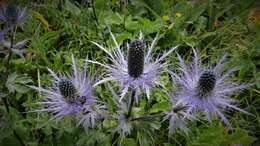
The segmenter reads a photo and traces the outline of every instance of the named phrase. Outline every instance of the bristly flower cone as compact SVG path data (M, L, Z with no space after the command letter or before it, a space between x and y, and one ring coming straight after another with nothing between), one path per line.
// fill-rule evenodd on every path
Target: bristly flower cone
M130 43L128 54L128 74L133 77L136 78L137 78L143 73L144 67L144 55L145 43L143 41L139 40L135 40Z
M69 102L72 102L76 100L77 96L76 89L72 82L73 81L71 81L67 79L63 79L61 80L60 80L58 84L61 95Z
M216 75L211 71L204 71L201 75L199 79L197 88L198 92L198 93L201 97L205 97L214 89L216 82Z
M18 16L18 12L17 8L13 5L8 5L6 9L6 15L9 20L8 20L11 24L15 23L16 19L17 21Z

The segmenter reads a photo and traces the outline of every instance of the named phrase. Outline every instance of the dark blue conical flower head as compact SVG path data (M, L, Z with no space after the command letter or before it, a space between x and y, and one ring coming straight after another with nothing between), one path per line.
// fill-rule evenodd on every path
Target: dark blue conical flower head
M144 55L145 43L143 41L139 40L135 40L130 43L128 54L128 71L129 75L135 78L139 77L143 72L144 68Z
M71 81L67 79L61 79L58 84L59 89L61 94L64 98L70 102L72 102L76 100L77 96L76 89L72 82L73 81Z
M248 87L248 84L242 84L235 82L231 82L230 78L232 75L233 69L225 71L223 68L226 55L225 55L219 60L215 66L208 65L208 67L204 67L201 63L198 53L195 49L193 49L194 57L192 62L188 64L179 56L178 56L180 63L180 69L182 72L181 76L173 72L172 71L173 80L177 82L177 83L180 88L180 90L176 92L177 97L173 97L176 99L176 104L179 105L185 106L187 114L194 115L195 118L202 112L207 119L211 122L214 117L219 117L223 122L229 126L231 126L228 120L225 116L224 111L230 109L237 110L244 113L249 114L249 113L238 107L235 104L236 101L230 97L230 95Z
M204 96L208 94L214 89L216 82L216 75L211 71L204 71L201 75L198 81L198 87L197 85L198 94L202 97L206 97Z
M7 4L5 5L1 5L0 8L0 21L4 22L8 27L13 26L19 25L19 24L23 23L26 18L28 14L28 12L26 8L23 8L19 6L12 4Z

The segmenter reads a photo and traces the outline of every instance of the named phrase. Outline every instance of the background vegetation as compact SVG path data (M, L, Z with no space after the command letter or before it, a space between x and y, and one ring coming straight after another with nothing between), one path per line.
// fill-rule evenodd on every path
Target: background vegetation
M25 85L37 85L39 80L43 86L51 85L51 79L46 68L50 68L57 72L70 72L71 53L83 64L86 57L100 61L106 61L105 54L89 41L94 41L107 46L113 45L108 29L108 25L120 43L136 37L141 30L150 42L157 33L161 34L155 52L161 53L173 46L179 44L178 52L187 59L190 57L192 46L199 49L203 62L215 63L225 52L229 54L228 62L226 67L236 66L237 70L234 79L243 82L256 83L250 88L232 97L240 101L242 108L255 115L254 117L235 112L228 113L228 117L235 129L229 131L220 121L216 120L212 124L199 122L189 125L190 132L186 134L179 132L169 136L167 128L168 123L154 120L146 123L136 123L133 133L123 141L122 145L131 146L137 145L144 146L154 145L163 146L179 145L198 146L235 146L260 145L260 71L260 5L254 0L164 0L47 0L36 0L32 1L24 1L20 3L30 9L30 15L27 20L22 26L17 28L16 40L30 39L26 46L26 52L23 57L12 54L9 67L10 73L5 76L7 56L1 52L0 57L0 75L1 79L0 86L1 91L0 110L0 146L17 146L21 145L32 146L42 146L103 145L116 145L113 132L111 130L116 121L103 121L104 130L93 129L86 132L83 128L77 126L68 118L59 123L51 122L42 127L50 118L50 114L25 113L38 107L34 103L41 99L40 95ZM144 97L139 107L134 109L134 113L167 111L169 107L169 97L165 96L165 91L155 90L148 102ZM95 94L108 104L111 113L115 110L112 94L106 85L98 86ZM173 69L178 63L175 52L168 58ZM171 83L166 75L161 78L167 83L168 92L171 91ZM93 72L102 69L98 66L90 65L89 70ZM148 124L153 124L158 130L150 130ZM10 104L8 113L5 107L4 102Z

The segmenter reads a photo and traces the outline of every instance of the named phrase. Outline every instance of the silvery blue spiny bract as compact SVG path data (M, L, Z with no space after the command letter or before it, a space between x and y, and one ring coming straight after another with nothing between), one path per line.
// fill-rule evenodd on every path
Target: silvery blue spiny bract
M31 87L43 93L44 97L43 101L38 103L43 105L43 109L35 110L35 112L49 112L53 114L53 117L49 120L59 120L63 118L68 115L76 115L78 122L77 124L80 125L81 124L87 128L96 126L95 125L96 120L104 117L105 111L105 107L103 103L97 98L92 95L93 86L93 82L88 76L85 68L78 71L74 57L72 55L72 69L73 73L70 75L64 76L66 75L58 75L53 72L50 68L49 71L54 79L54 83L52 87L47 88L37 87Z
M189 64L185 64L183 59L178 55L180 63L179 67L182 73L179 75L173 72L171 72L174 82L175 80L179 89L173 98L175 98L177 106L182 106L186 107L187 114L195 115L199 112L202 112L205 116L207 120L211 121L213 117L219 117L226 124L230 126L229 120L225 117L223 112L229 109L234 109L246 113L248 113L234 105L237 102L229 96L249 86L246 84L240 84L233 82L229 80L231 75L234 70L232 69L224 72L223 64L225 56L213 67L203 67L200 60L196 50L193 48L194 57L193 61Z
M115 36L110 32L116 48L112 48L110 53L110 48L106 48L96 42L92 42L96 45L102 50L107 53L108 57L112 64L104 64L96 61L86 60L89 62L98 64L106 68L106 77L95 85L100 84L107 81L117 81L120 85L122 89L120 101L124 98L129 89L133 89L135 92L135 98L137 102L142 90L145 92L148 99L149 99L151 90L154 86L162 85L159 79L160 75L165 71L167 67L167 63L164 59L178 47L173 47L167 52L160 56L157 56L155 60L152 51L153 50L157 41L158 37L155 37L150 45L147 47L143 37L142 33L140 33L139 39L131 41L127 46L127 53L122 49L116 40Z

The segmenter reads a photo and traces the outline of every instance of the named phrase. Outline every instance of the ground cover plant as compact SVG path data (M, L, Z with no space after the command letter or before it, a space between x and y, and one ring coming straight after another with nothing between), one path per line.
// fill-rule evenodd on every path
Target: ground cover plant
M256 0L242 0L238 1L226 0L112 0L35 0L31 1L23 0L0 1L0 72L0 145L7 146L84 146L108 146L112 145L127 146L170 146L174 145L201 146L260 146L260 83L260 3Z

